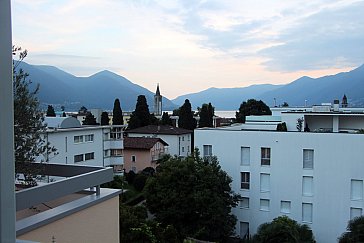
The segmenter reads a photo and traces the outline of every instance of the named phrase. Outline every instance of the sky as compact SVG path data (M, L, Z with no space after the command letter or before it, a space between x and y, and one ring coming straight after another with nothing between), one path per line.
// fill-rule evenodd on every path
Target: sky
M313 1L299 0L96 0L12 0L12 13L13 43L28 50L28 56L25 61L31 64L41 64L52 65L77 76L89 76L103 70L110 70L154 92L158 82L163 96L172 99L180 95L197 92L213 87L221 88L244 87L255 84L281 84L288 83L302 76L319 77L353 69L364 63L364 1L350 0L317 0Z

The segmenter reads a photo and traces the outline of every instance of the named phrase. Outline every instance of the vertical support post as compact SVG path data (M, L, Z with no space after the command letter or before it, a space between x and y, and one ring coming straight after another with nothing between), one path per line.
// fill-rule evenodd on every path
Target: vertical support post
M100 194L100 185L97 185L96 188L96 195L99 196Z
M12 41L11 18L11 0L0 0L0 67L0 150L0 242L15 242L15 192L14 179L15 175L14 152L14 133L13 104L12 63Z

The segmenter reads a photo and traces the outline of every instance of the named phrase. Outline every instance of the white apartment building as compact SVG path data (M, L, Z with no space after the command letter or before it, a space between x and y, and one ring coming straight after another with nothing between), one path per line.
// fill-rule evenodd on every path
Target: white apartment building
M216 155L219 160L221 167L233 178L232 189L243 197L239 206L233 209L233 213L237 216L236 234L242 237L255 234L259 225L268 222L281 215L286 215L300 223L309 225L315 236L317 242L337 242L337 238L346 230L347 223L350 219L363 214L364 200L363 194L364 166L364 157L361 150L364 146L364 134L358 134L359 129L364 129L364 114L363 109L337 108L331 108L326 105L314 107L310 109L290 110L273 112L274 116L248 117L245 124L234 125L229 127L195 129L195 144L204 156ZM276 131L276 125L281 122L286 122L288 131L284 132ZM302 119L302 126L298 126L298 118ZM306 126L310 132L302 132Z
M46 141L48 142L57 149L57 155L51 155L47 158L43 158L43 160L53 163L84 165L94 166L113 167L114 169L114 173L118 173L122 172L124 163L123 152L123 126L113 126L109 125L105 126L81 126L80 122L75 118L71 117L45 117L45 123L47 123L47 130L45 136Z
M168 144L168 153L173 156L175 155L185 157L191 154L192 135L193 131L185 129L167 125L150 125L138 128L127 131L128 137L141 137L160 138Z

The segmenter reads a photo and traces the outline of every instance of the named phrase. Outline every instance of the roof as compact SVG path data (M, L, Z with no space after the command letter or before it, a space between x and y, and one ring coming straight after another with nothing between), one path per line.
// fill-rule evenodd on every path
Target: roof
M150 125L146 126L134 129L127 131L127 133L149 134L157 134L172 135L176 135L189 134L193 132L193 131L185 129L167 125Z
M81 127L81 124L76 118L72 117L45 117L44 120L44 122L47 126L47 128L72 128Z
M166 142L159 138L154 138L136 137L125 137L124 140L124 149L150 149L158 142L162 143L163 145L168 146L168 145Z

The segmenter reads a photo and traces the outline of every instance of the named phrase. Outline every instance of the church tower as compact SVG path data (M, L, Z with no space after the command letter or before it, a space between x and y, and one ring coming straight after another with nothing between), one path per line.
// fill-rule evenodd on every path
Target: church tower
M344 94L343 98L342 99L342 107L344 108L348 107L348 104L346 95Z
M160 95L159 84L157 84L157 88L156 93L154 96L154 115L157 116L161 116L162 114L162 96Z

